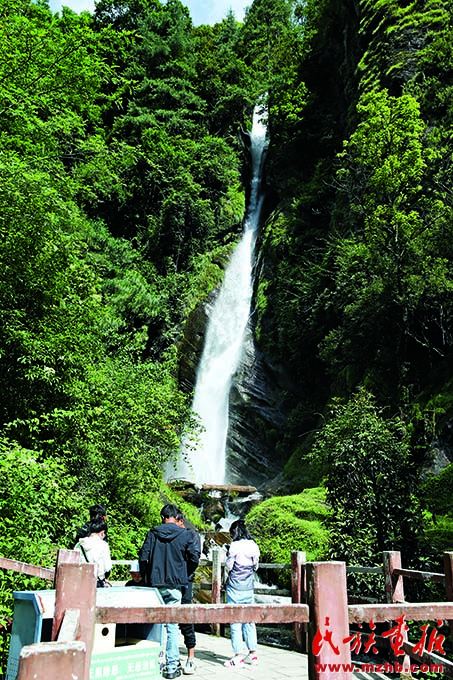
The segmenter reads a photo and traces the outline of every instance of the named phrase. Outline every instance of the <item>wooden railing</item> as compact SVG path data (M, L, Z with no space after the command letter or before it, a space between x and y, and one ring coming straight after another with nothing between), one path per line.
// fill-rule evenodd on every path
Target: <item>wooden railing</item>
M223 557L225 554L223 550L215 548L212 552L212 559L201 559L199 563L199 567L207 567L211 569L211 582L205 582L195 581L193 589L195 593L201 590L211 591L216 590L216 584L223 580L224 561ZM290 597L292 591L288 588L276 588L272 587L262 588L255 586L254 593L260 595L272 594L273 595ZM265 570L284 570L282 569L292 570L292 563L259 563L259 571ZM114 566L129 566L137 561L135 560L112 560ZM297 552L298 558L301 564L306 562L306 552ZM383 570L376 569L378 572Z
M291 565L292 573L292 604L240 605L222 604L144 607L109 606L96 607L94 564L79 564L79 554L74 551L59 551L55 575L55 610L51 641L29 645L22 649L17 680L58 680L76 675L80 680L88 680L94 627L95 623L203 623L216 624L254 621L259 624L295 623L300 633L308 632L307 648L310 680L332 678L329 664L335 665L335 680L352 680L352 674L350 625L368 623L371 629L378 623L399 621L400 640L392 640L391 631L381 634L380 641L393 651L402 667L408 657L433 668L442 668L443 677L453 677L453 663L442 654L426 650L407 641L404 620L446 622L453 628L453 553L444 553L444 574L403 569L399 552L385 552L382 568L346 567L344 562L326 562L304 563L301 553L293 553ZM348 603L346 572L383 573L385 581L385 603ZM446 587L446 602L408 603L404 601L403 581L406 577L432 582L444 582ZM42 568L0 558L0 567L48 578L52 569L36 572ZM212 600L217 597L217 580L213 575ZM402 658L396 652L396 641L400 645ZM437 644L436 651L443 651Z
M291 563L259 563L259 570L279 570L286 569L291 570L291 589L273 588L263 588L255 587L253 592L257 595L266 595L290 597L293 604L305 603L306 599L304 581L299 582L299 578L304 574L302 567L306 561L306 552L298 551L291 554ZM214 548L212 552L212 559L200 559L200 566L211 568L211 578L210 582L195 581L193 585L193 592L195 596L201 591L207 591L211 593L211 604L222 604L223 599L222 592L223 575L225 560L225 552L220 548ZM294 622L295 645L296 651L306 651L306 630L302 625ZM212 634L218 635L222 634L223 627L217 623L211 623ZM114 560L112 565L129 566L135 561L129 560Z

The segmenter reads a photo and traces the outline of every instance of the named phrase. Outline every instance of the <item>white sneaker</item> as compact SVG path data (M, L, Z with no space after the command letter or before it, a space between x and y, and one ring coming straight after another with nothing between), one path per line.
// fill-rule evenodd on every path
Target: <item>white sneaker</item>
M228 668L233 669L245 668L244 660L243 656L239 655L236 655L229 660L224 662L224 666Z
M249 651L249 654L245 657L244 662L247 664L253 665L254 666L258 664L258 657L257 652L250 653Z
M192 659L188 659L183 669L183 674L187 675L191 675L195 673L196 669L196 665L195 663Z

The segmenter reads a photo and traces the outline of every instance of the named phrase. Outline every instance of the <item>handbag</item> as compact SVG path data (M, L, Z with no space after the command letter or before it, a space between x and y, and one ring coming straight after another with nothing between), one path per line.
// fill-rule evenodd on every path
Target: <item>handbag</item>
M107 578L102 579L98 577L97 580L97 588L108 588L112 587L112 585L110 581L109 582Z

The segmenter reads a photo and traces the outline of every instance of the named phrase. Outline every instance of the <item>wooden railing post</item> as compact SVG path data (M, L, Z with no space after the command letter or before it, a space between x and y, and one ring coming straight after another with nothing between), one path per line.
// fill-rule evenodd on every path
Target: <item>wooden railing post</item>
M212 604L221 604L221 596L222 574L221 550L219 548L212 550ZM212 633L217 636L220 636L220 624L211 624Z
M292 575L291 600L293 604L306 603L306 582L305 573L306 553L301 551L295 551L291 553L291 569ZM304 623L294 622L295 646L296 650L300 652L307 652L307 627Z
M401 554L399 551L383 551L383 564L385 584L386 602L390 604L393 603L404 603L404 593L403 576L394 574L395 569L402 569ZM410 668L410 657L405 654L402 658L394 657L395 662L402 663L404 668ZM407 631L403 631L404 642L408 642ZM410 670L407 675L401 677L412 677ZM393 625L392 622L389 625L390 629Z
M446 588L446 596L448 601L453 601L453 552L445 552L444 555L445 584ZM448 622L450 627L451 634L453 637L453 621L451 618Z
M383 551L383 562L385 585L386 602L391 603L404 602L404 597L403 576L394 576L394 569L401 569L401 555L399 551Z
M17 680L60 680L72 678L84 678L89 676L84 675L85 669L86 645L81 640L72 642L57 642L37 643L23 647L20 654Z
M351 652L349 644L343 642L349 635L349 628L346 577L346 566L344 562L319 562L306 564L307 592L307 597L310 613L308 644L308 660L309 680L331 680L334 676L336 680L352 680ZM335 670L333 674L333 668L329 664L335 665Z
M83 641L86 647L83 680L88 680L93 642L96 613L96 588L95 565L86 563L79 564L80 556L77 551L66 551L60 550L58 553L55 578L55 607L52 631L52 640L59 639L60 628L67 610L80 610L77 639Z

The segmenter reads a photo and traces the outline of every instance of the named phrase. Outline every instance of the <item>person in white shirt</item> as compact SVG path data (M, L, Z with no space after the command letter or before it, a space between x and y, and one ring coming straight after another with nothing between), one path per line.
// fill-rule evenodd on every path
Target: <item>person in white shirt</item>
M96 565L97 587L105 587L106 580L110 574L112 567L109 545L104 539L107 529L107 525L105 521L101 520L96 520L91 522L88 528L88 536L80 539L74 549L81 553L81 562L85 561Z
M260 553L259 548L246 527L244 520L237 520L230 526L230 535L232 540L225 563L226 570L228 574L226 581L226 602L234 604L254 604L254 575L258 567ZM227 667L232 668L243 666L246 662L254 665L258 664L256 623L233 623L230 625L231 639L234 656L223 664ZM248 651L247 655L243 654L244 641Z

